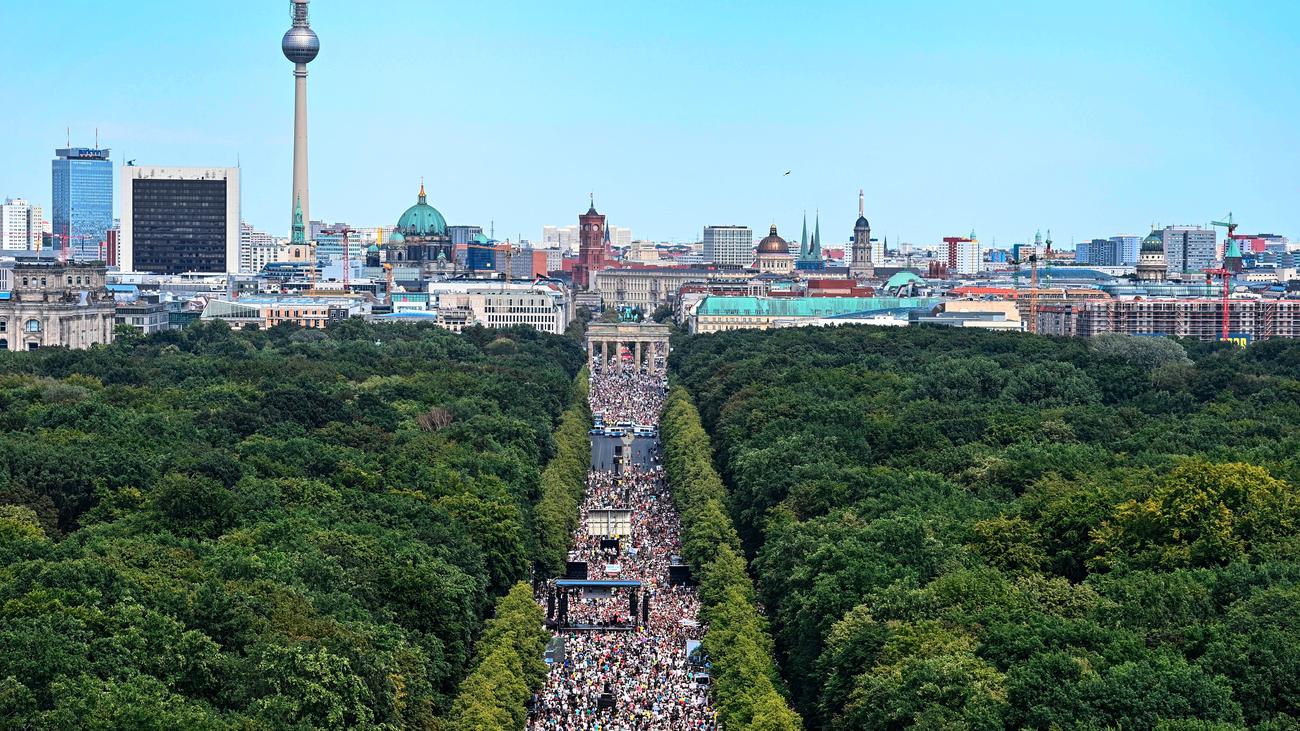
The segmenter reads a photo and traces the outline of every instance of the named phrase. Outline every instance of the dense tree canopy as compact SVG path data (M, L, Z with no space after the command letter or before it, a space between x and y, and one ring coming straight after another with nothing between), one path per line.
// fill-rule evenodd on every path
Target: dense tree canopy
M981 728L1295 728L1300 711L1300 470L1300 342L1271 341L1243 349L1148 338L1055 339L944 328L840 328L737 332L681 339L671 360L680 381L692 392L717 448L727 503L774 631L779 665L808 726L822 729Z
M523 684L535 681L544 637L518 629L530 619L527 587L511 592L476 654L474 641L493 602L543 562L535 508L542 494L541 471L557 452L552 432L569 400L582 356L572 341L521 329L452 334L427 326L371 326L351 320L323 332L285 328L238 334L216 323L87 350L0 354L0 726L21 728L429 728L452 704L452 695L472 667L494 678L501 664ZM519 686L494 690L514 703Z

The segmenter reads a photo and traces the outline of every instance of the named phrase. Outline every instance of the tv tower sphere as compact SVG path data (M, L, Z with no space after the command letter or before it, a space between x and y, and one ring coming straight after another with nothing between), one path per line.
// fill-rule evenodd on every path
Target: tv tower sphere
M316 58L320 49L319 38L309 26L307 11L308 0L292 0L293 26L287 31L282 40L282 50L287 59L296 64L307 64Z
M301 215L303 220L310 221L310 203L308 187L307 82L307 64L316 58L320 49L319 39L309 26L308 9L309 0L291 0L292 26L282 39L282 50L287 59L294 63L295 95L293 169L293 187L290 205L291 231L295 217Z
M307 26L295 26L285 33L282 42L282 50L287 59L297 64L307 64L316 58L320 49L319 37Z

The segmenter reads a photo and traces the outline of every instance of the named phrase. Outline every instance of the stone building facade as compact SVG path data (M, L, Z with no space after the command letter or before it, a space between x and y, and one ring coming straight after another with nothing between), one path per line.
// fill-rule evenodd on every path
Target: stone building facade
M115 317L114 299L106 287L106 271L103 263L18 262L10 271L11 290L0 294L0 350L18 351L59 346L80 349L112 342Z

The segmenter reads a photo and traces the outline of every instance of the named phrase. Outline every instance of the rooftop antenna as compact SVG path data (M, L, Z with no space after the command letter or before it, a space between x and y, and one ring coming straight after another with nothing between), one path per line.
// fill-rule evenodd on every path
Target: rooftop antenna
M70 126L66 128L66 145L69 149L71 147L70 140Z
M95 129L95 149L99 150L99 132L97 126Z

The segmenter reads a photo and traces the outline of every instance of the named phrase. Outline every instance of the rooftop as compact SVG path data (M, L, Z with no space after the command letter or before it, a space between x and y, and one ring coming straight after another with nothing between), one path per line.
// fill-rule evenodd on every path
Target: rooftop
M910 298L888 297L811 297L768 298L732 296L710 296L702 302L697 311L697 315L718 316L814 317L826 317L899 308L924 308L942 302L943 298L914 297Z

